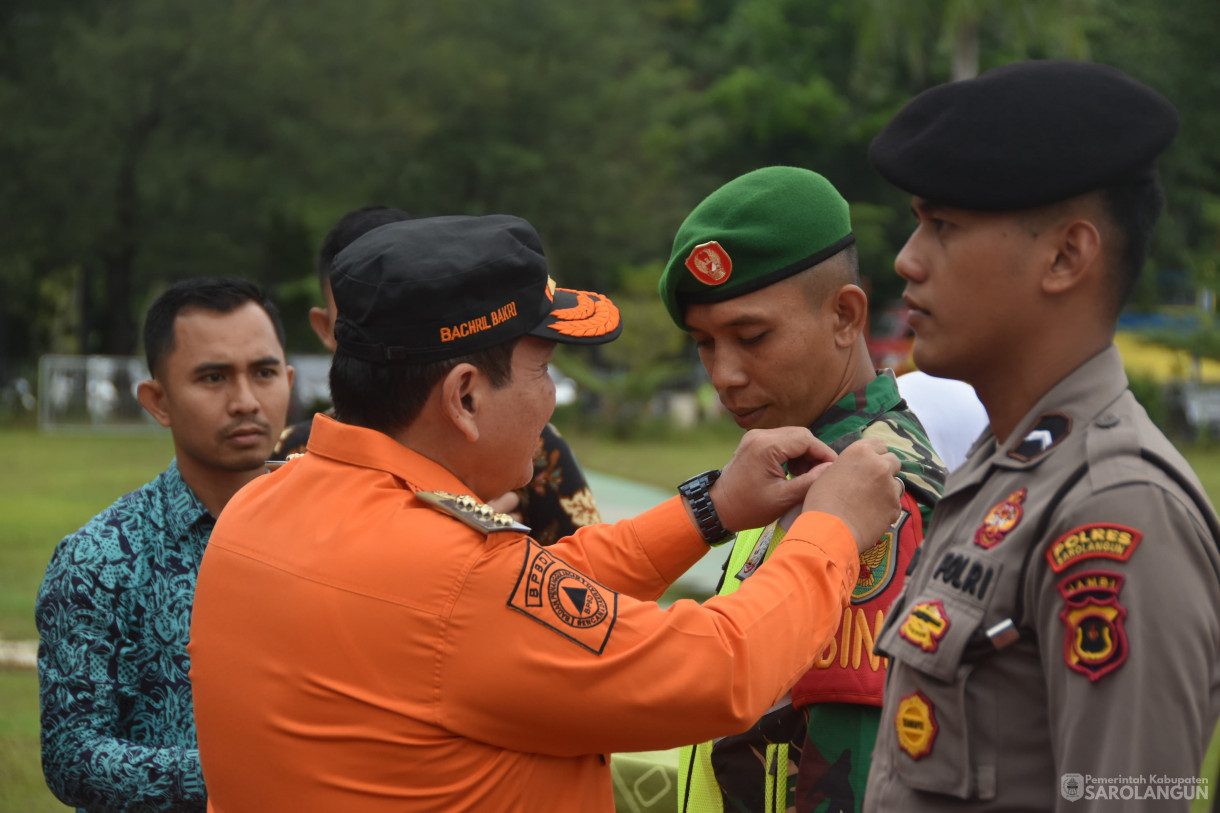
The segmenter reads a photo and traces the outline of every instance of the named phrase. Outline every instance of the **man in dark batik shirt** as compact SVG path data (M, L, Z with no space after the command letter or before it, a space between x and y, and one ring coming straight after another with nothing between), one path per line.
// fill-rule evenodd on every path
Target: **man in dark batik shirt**
M176 459L152 482L122 497L56 546L38 594L35 617L40 636L38 656L43 770L49 787L60 800L83 811L143 811L169 813L206 810L206 796L196 740L187 646L197 571L218 514L236 491L266 470L264 463L285 423L293 372L286 364L279 314L254 285L241 280L194 279L176 284L155 301L145 321L144 342L152 379L139 384L138 399L157 421L171 430Z
M534 476L527 485L492 502L497 510L512 513L532 529L531 536L545 546L572 533L581 526L599 523L601 519L594 497L571 449L552 424L547 424L540 437L534 456ZM400 209L382 206L369 206L347 213L332 228L323 241L317 261L318 278L324 305L312 308L309 315L311 326L322 342L332 353L335 349L334 329L336 310L329 274L335 256L351 243L372 229L391 223L412 219L412 215ZM289 426L272 452L276 459L284 459L289 455L305 452L312 424L312 420Z

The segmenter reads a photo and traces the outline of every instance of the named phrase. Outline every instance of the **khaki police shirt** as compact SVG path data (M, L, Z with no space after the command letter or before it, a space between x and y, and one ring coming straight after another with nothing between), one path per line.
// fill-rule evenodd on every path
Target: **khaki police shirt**
M1220 562L1212 529L1216 516L1193 473L1130 394L1118 350L1111 346L1063 379L1040 400L1001 447L989 432L978 441L965 465L951 475L916 565L878 640L878 648L892 659L864 805L870 811L1017 810L1184 810L1220 707Z

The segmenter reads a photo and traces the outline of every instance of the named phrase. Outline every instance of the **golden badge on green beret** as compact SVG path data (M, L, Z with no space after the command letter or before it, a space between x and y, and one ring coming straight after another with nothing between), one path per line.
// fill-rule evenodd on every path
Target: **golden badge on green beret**
M690 305L720 302L755 291L812 267L854 243L848 203L825 177L809 170L783 166L764 167L729 181L704 199L685 219L674 238L671 254L657 287L672 320L685 330L684 309Z
M728 280L732 271L732 260L724 249L718 242L713 240L696 246L691 252L685 261L685 265L698 280L707 285L720 285Z

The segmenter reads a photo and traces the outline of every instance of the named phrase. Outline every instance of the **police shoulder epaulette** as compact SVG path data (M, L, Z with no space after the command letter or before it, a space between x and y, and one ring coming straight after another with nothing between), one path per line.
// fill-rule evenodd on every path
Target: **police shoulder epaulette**
M456 518L471 527L486 534L503 531L511 531L527 533L531 530L529 526L516 522L510 515L496 512L491 506L480 502L470 495L457 495L442 491L418 491L416 496L439 510Z

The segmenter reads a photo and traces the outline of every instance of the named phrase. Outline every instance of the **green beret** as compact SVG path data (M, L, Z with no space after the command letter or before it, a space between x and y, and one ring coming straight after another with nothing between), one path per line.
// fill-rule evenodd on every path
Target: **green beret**
M687 305L719 302L756 291L817 264L853 244L848 203L824 177L812 171L792 167L776 166L756 170L728 182L703 200L684 221L677 232L669 261L659 281L659 293L673 321L685 330L684 310Z
M1178 128L1178 112L1161 94L1114 68L1094 63L1065 61L1025 61L990 70L973 79L949 83L926 90L909 102L872 141L868 159L883 177L898 188L932 202L976 211L1013 211L1046 205L1121 183L1155 178L1155 158L1172 142Z

